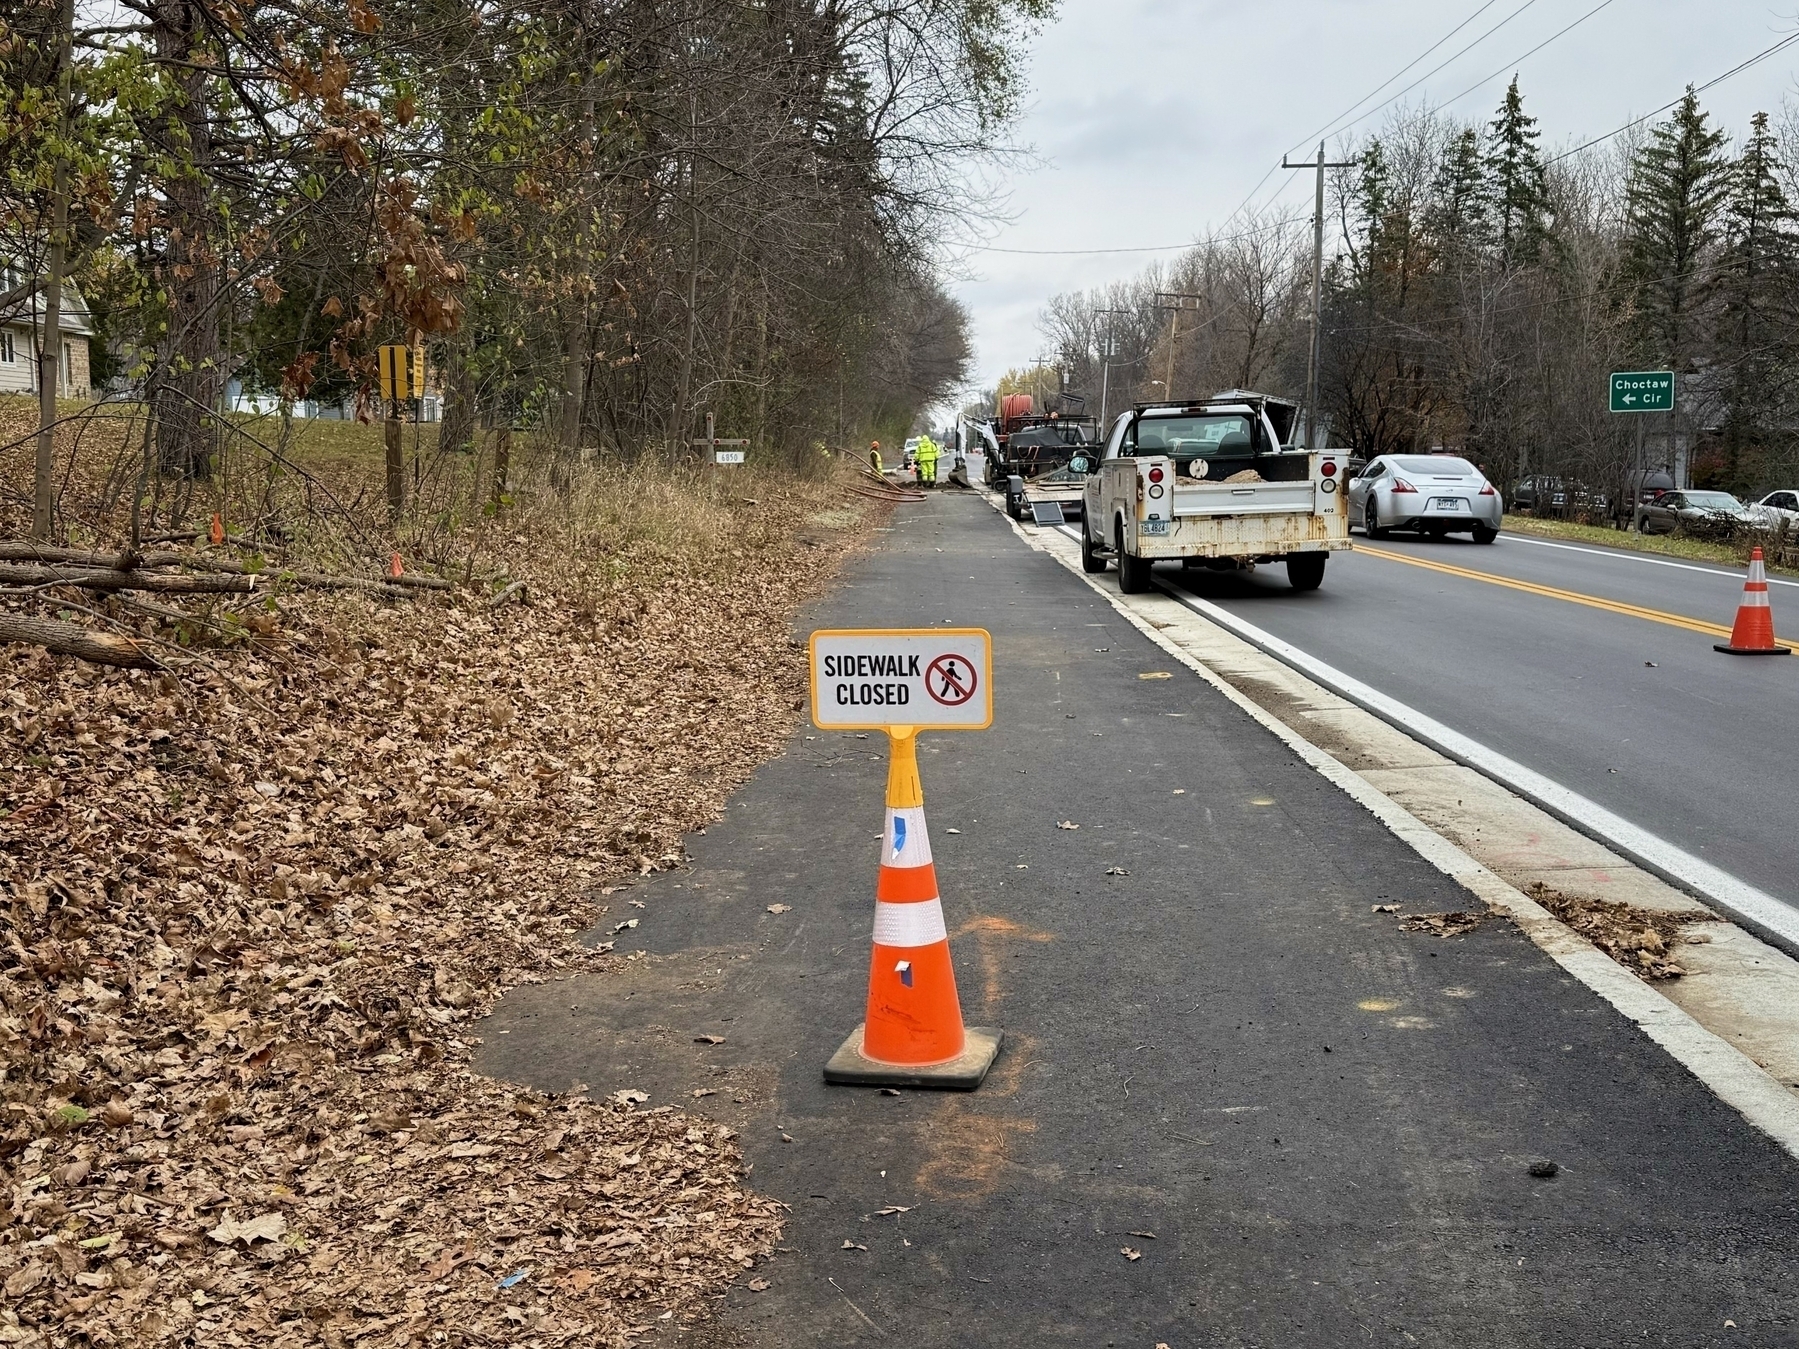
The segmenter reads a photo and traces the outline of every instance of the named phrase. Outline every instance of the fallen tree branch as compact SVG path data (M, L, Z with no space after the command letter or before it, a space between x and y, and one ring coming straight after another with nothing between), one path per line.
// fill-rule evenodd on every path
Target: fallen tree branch
M0 563L0 584L35 586L61 584L102 591L137 590L170 593L252 593L255 588L256 576L217 573L193 576L50 565L34 566Z
M28 643L40 646L54 653L74 656L94 663L123 668L159 668L158 663L146 653L138 640L127 636L97 632L86 627L57 620L0 612L0 642Z
M527 588L527 583L521 580L512 582L499 592L489 601L490 609L497 609L514 600L523 603L528 603Z

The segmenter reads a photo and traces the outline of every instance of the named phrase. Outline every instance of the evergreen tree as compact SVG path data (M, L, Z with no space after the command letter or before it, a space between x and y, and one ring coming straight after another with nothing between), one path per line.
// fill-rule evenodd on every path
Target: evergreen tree
M1715 277L1719 314L1716 355L1725 368L1728 408L1725 420L1726 485L1733 491L1747 485L1744 458L1765 442L1770 428L1780 423L1775 414L1791 365L1779 334L1789 330L1799 272L1799 243L1793 206L1781 184L1781 149L1764 112L1752 118L1750 135L1732 169L1723 214L1724 241Z
M1548 203L1544 169L1537 143L1536 119L1524 113L1516 74L1489 129L1488 151L1485 159L1492 210L1492 222L1501 252L1509 260L1531 261L1537 257L1547 234Z
M1466 127L1451 142L1448 153L1433 182L1428 227L1431 238L1440 250L1447 252L1484 244L1489 236L1490 206L1480 134L1474 127Z
M1725 133L1709 127L1691 86L1669 120L1657 126L1633 164L1626 196L1626 242L1629 273L1635 282L1645 355L1681 371L1698 354L1703 303L1702 270L1717 239L1720 211L1731 185L1731 169L1724 152Z

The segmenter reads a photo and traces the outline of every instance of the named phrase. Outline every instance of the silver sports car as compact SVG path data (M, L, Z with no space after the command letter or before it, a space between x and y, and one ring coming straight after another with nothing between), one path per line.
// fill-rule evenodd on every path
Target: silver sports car
M1351 523L1362 525L1369 539L1382 539L1390 530L1407 529L1438 536L1454 532L1471 532L1476 543L1492 543L1500 529L1503 506L1498 492L1473 464L1462 458L1445 455L1384 455L1370 461L1348 485Z

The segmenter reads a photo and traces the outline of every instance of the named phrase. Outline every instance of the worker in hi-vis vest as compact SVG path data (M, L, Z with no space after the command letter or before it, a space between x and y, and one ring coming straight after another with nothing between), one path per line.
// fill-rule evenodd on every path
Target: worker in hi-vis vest
M920 485L934 484L939 453L939 448L929 435L921 435L915 454L917 465L917 480Z
M872 440L869 454L869 462L874 471L878 474L884 472L884 464L879 440Z

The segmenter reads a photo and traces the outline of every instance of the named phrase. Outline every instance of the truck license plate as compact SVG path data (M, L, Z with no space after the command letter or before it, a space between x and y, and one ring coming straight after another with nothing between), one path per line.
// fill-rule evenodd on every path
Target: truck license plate
M1168 535L1171 522L1159 520L1145 520L1140 523L1139 530L1141 534L1152 536L1164 536Z
M1433 503L1434 508L1441 510L1458 511L1465 508L1465 501L1460 498L1436 498Z

